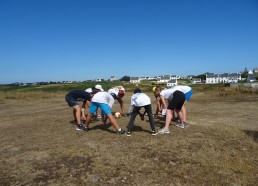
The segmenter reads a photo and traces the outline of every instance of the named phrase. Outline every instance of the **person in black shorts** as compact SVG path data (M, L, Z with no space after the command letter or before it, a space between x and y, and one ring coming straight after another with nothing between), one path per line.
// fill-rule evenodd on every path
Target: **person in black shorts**
M73 112L74 120L75 121L77 126L76 130L85 130L85 128L83 124L81 122L81 109L79 103L80 101L83 102L82 108L83 107L85 107L87 101L91 101L91 99L96 91L97 90L94 90L90 93L83 90L72 90L66 94L65 99L69 106L73 108Z
M170 123L174 113L174 109L176 111L177 115L178 115L180 120L183 121L183 115L181 110L185 102L186 98L185 99L185 94L182 92L177 90L173 93L173 97L171 101L169 102L166 113L166 120L165 127L158 131L159 135L160 134L170 133L169 128ZM184 123L183 123L178 127L184 128L186 127Z

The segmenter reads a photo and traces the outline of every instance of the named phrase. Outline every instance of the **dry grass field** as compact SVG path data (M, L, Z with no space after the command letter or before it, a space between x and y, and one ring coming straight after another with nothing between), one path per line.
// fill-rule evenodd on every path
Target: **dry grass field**
M178 128L173 125L170 126L170 134L151 136L147 115L144 122L137 117L134 130L131 137L114 133L114 128L108 124L103 126L100 121L93 121L90 126L92 130L88 132L76 131L74 126L69 122L73 119L71 110L63 98L66 92L46 93L35 93L31 92L23 93L1 93L0 98L0 186L11 185L94 185L165 185L228 185L234 186L243 185L258 185L258 94L223 93L195 91L187 106L189 127L185 129ZM124 130L130 117L124 117L116 120ZM162 117L156 119L157 130L165 124ZM129 91L124 98L126 108L128 108L130 97ZM119 103L115 102L112 111L119 111ZM149 92L149 96L153 99L153 111L155 106L154 96Z

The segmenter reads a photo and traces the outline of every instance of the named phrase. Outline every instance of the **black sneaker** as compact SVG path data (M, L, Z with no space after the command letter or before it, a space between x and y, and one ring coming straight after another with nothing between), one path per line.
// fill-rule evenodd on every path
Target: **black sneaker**
M87 132L91 129L89 127L85 127L84 131Z
M125 134L125 131L123 130L119 131L116 131L117 134Z
M85 126L82 124L77 124L76 130L85 130Z
M131 136L131 132L129 131L128 131L124 133L128 136Z
M156 131L152 131L151 134L152 135L154 136L158 134L157 133Z

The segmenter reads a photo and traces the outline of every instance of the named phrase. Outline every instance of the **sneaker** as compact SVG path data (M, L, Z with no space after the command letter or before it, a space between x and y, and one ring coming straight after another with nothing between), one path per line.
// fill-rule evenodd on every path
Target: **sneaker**
M76 130L85 130L85 126L81 124L77 124Z
M116 131L117 134L125 134L126 132L122 130L120 131Z
M166 132L166 134L170 133L169 129L163 128L159 130L158 133L161 134L165 134Z
M151 134L152 135L154 136L158 134L157 133L156 131L152 131Z
M184 128L188 127L190 125L184 122Z
M128 136L131 136L131 132L129 131L128 131L124 133Z
M181 123L174 125L180 128L184 128L188 127L188 124L186 123Z
M89 127L85 127L84 131L87 132L91 129Z

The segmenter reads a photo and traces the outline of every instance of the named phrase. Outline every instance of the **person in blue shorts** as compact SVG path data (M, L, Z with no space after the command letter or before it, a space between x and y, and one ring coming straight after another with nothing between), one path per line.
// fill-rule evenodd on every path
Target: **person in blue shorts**
M117 135L118 134L123 134L126 132L124 131L123 131L116 121L113 115L112 114L111 109L114 103L114 99L111 94L107 93L109 92L104 92L100 91L102 92L97 92L92 98L89 113L87 116L85 124L85 131L88 131L89 129L89 124L94 113L96 113L97 109L100 108L105 117L102 117L102 121L104 125L109 118L110 123L115 127Z

